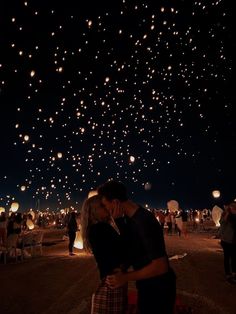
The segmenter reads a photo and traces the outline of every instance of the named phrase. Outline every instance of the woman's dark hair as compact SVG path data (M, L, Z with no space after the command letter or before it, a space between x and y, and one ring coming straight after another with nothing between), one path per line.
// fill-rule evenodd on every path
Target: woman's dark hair
M127 194L127 190L124 184L120 182L116 181L109 181L99 186L97 190L99 195L106 198L106 199L110 201L114 199L117 199L122 202L123 201L127 201L128 199Z

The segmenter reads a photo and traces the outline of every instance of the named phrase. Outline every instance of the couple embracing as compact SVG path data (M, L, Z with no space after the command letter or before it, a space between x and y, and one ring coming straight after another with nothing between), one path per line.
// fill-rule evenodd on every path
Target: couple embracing
M143 314L173 314L176 294L176 277L169 265L162 229L159 223L151 212L143 208L128 198L126 188L121 182L113 181L109 181L102 185L97 190L98 194L86 200L83 205L81 218L83 242L85 250L90 251L94 256L100 273L101 283L93 296L92 305L92 314L125 314L127 309L127 289L129 281L135 281L138 294L138 313Z

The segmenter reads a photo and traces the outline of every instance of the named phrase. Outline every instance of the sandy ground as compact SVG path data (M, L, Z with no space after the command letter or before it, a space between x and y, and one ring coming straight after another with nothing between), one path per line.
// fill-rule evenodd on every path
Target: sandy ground
M76 249L77 255L70 257L67 253L68 242L62 240L63 230L45 230L43 253L42 257L38 256L26 259L22 262L15 263L11 261L6 265L0 262L0 293L1 297L0 304L0 314L7 314L40 314L55 314L59 313L76 314L89 314L91 295L99 281L96 265L93 258ZM193 313L202 314L236 314L236 285L232 285L225 281L223 269L223 255L219 244L219 240L213 237L213 231L199 231L189 233L187 238L179 237L175 235L165 237L168 254L170 256L188 253L185 257L169 261L177 274L177 292L183 303L192 307ZM132 290L134 286L132 282L130 286Z

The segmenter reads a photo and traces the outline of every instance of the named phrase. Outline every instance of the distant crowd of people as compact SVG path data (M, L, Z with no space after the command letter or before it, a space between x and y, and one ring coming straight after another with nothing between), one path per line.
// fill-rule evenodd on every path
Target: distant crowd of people
M1 212L0 217L0 245L5 246L6 244L7 238L13 234L17 234L19 235L22 231L26 231L30 229L30 227L33 223L32 220L32 216L29 214L23 214L19 212L17 213L13 213L8 217L5 212Z
M128 281L135 281L137 290L137 314L150 314L154 313L167 314L175 314L176 290L176 275L170 265L166 250L165 235L170 235L174 232L180 235L187 236L187 225L188 221L197 222L202 222L210 217L210 212L206 210L202 211L168 210L148 210L129 198L124 184L116 181L109 181L98 187L97 194L85 200L83 204L80 217L73 211L60 218L56 217L65 226L69 239L68 249L69 255L74 256L73 249L77 231L81 229L84 250L94 255L100 275L100 284L92 297L92 303L91 314L107 313L126 314L128 303ZM224 255L224 270L227 281L232 284L236 284L236 201L225 206L220 222L219 235ZM10 217L6 217L6 213L2 212L0 218L0 241L3 245L10 234L19 233L23 230L27 230L29 225L26 221L32 220L30 214L25 215L12 213ZM41 224L39 219L37 224Z

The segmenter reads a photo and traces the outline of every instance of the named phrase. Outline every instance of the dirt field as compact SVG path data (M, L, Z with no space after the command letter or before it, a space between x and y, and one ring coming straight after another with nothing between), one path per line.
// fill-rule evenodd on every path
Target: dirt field
M43 256L26 259L16 264L12 261L5 266L1 260L0 267L0 277L1 283L0 292L1 296L0 309L0 314L55 314L59 313L76 314L89 314L91 295L99 281L98 275L93 257L85 254L81 251L75 249L76 256L68 256L67 249L68 242L63 240L63 230L47 230L44 237ZM177 293L184 304L190 305L196 314L236 314L236 285L231 285L224 280L223 263L223 256L218 239L213 238L213 232L191 232L186 239L175 235L165 237L169 257L188 253L184 258L170 260L171 264L177 275ZM134 287L132 282L129 287Z

